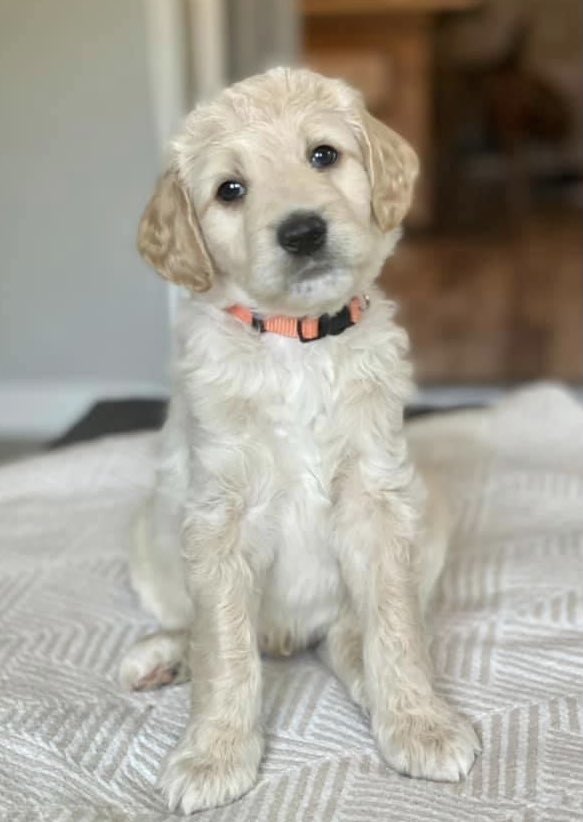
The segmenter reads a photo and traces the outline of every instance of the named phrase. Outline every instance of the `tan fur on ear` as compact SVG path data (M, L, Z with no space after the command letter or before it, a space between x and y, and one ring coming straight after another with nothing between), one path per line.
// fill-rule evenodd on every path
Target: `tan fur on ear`
M156 189L141 219L138 232L138 249L144 259L166 279L196 291L204 291L210 289L213 273L213 266L205 247L200 228L191 202L187 192L179 180L174 170L165 173L160 179Z
M386 232L399 225L410 208L414 186L419 170L418 156L408 142L386 125L365 111L362 116L365 156L372 187L372 207L375 218L382 231Z

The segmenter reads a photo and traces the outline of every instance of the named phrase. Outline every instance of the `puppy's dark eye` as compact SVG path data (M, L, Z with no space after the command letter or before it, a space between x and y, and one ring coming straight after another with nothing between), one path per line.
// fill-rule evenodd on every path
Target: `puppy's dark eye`
M322 145L315 148L310 155L310 162L312 166L318 169L326 168L335 164L339 156L337 150L331 146L327 145Z
M217 199L224 202L231 202L240 199L245 196L247 190L244 184L235 180L228 180L220 185L217 191Z

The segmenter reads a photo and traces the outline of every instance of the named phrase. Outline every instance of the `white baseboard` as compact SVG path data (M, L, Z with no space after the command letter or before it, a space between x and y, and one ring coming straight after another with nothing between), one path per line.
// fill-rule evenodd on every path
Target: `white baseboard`
M163 397L167 395L167 387L162 384L138 382L117 382L82 380L78 381L22 380L0 381L0 437L45 440L59 436L73 424L98 400L143 397Z
M414 395L414 402L421 405L426 405L440 409L466 405L486 405L498 399L508 392L508 387L492 385L470 384L468 385L442 385L419 387Z
M444 409L462 406L473 406L488 405L498 400L510 392L518 389L528 384L522 383L502 385L482 384L443 385L427 386L418 388L414 397L414 402L421 405L425 405L438 409ZM566 384L558 380L551 380L545 379L537 381L562 387L580 402L583 402L583 384Z

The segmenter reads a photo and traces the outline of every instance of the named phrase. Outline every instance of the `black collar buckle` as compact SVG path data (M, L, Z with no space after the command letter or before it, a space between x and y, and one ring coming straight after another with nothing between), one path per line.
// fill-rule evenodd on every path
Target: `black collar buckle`
M265 333L266 330L264 320L259 316L253 313L252 320L251 324L253 328L261 333Z
M340 334L348 328L354 325L348 305L345 305L339 312L331 317L327 314L322 315L319 319L319 330L321 330L322 336L331 335L335 336Z
M304 343L312 342L323 338L330 335L335 336L340 334L348 328L354 325L350 311L349 306L344 306L339 312L331 316L327 313L318 317L318 333L316 337L305 337L303 334L302 323L302 319L298 319L297 324L297 331L299 339Z

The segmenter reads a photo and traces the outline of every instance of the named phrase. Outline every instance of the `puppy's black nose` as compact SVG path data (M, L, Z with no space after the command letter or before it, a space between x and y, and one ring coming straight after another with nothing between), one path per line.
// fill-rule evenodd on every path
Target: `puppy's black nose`
M277 238L281 247L291 254L296 255L310 255L323 246L326 240L327 225L323 218L314 212L298 211L293 213L280 224L277 230Z

